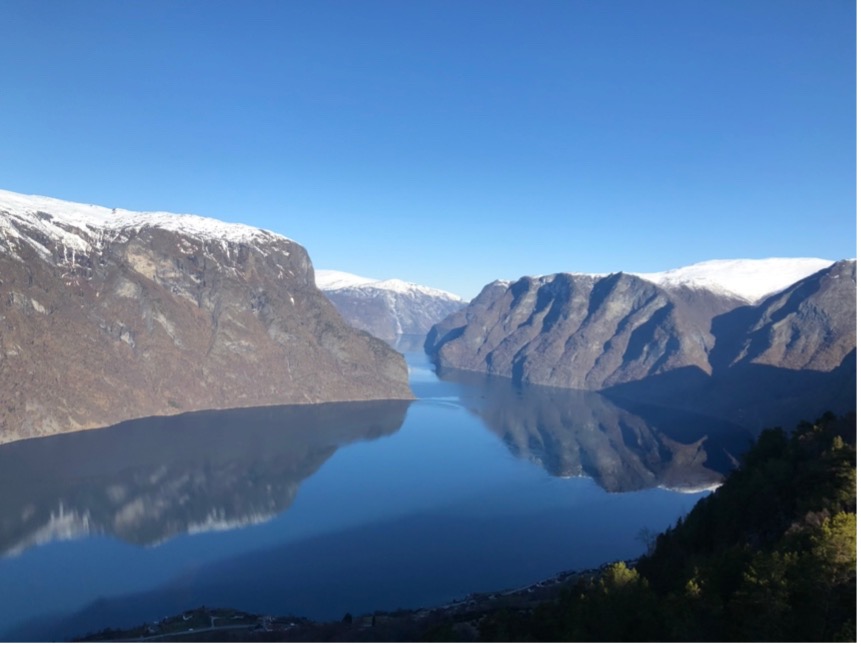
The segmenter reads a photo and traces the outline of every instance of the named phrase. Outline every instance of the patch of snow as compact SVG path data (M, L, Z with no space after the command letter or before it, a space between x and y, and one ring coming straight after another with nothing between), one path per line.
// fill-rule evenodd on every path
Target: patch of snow
M315 280L317 287L321 290L334 290L376 283L380 282L376 279L373 279L335 270L315 269Z
M376 283L372 286L376 288L403 294L418 293L434 297L459 301L462 301L461 297L450 292L399 280L400 279L390 279Z
M834 261L817 258L767 258L762 259L711 260L663 272L645 273L634 273L636 276L665 287L683 286L706 289L739 297L751 303L755 303L768 295L779 291L833 264Z

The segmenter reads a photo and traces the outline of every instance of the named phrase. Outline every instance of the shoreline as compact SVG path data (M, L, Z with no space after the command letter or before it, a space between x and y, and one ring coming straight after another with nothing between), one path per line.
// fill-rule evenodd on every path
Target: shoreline
M296 616L273 616L227 608L209 609L204 606L153 622L126 629L107 629L70 639L76 642L180 642L219 641L268 642L275 641L304 642L389 640L412 641L430 638L435 627L440 624L453 625L456 639L469 641L478 639L477 623L487 614L505 609L518 612L530 609L554 597L562 589L580 579L596 577L611 564L622 562L629 567L636 567L637 559L611 561L590 569L561 571L546 579L516 588L487 592L475 592L445 604L432 607L386 611L379 610L354 616L348 612L341 621L318 621Z

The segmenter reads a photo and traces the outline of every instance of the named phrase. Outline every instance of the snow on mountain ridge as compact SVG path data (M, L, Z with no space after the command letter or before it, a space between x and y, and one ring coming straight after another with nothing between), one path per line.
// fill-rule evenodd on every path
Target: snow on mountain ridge
M318 288L322 290L333 290L371 284L380 282L379 280L360 276L353 274L336 270L315 269L315 282Z
M58 241L69 249L84 252L100 246L105 237L119 234L125 231L149 227L167 230L203 239L249 243L257 241L279 239L290 240L279 234L242 224L231 223L196 215L161 212L138 212L73 202L42 196L26 195L0 189L0 231L12 238L25 238L38 249L44 247L30 231Z
M397 279L377 280L335 270L322 270L315 271L315 280L318 288L325 291L348 290L380 290L402 294L417 293L438 298L442 298L451 300L462 301L461 297L449 292Z
M742 299L752 304L771 294L787 288L798 281L834 264L834 260L806 257L778 257L761 259L722 259L706 261L666 271L649 273L625 272L665 288L682 287L697 288ZM573 276L601 279L611 275L607 273L566 272ZM537 276L528 277L539 280L555 275ZM512 281L497 281L510 284Z
M45 238L56 241L64 246L64 255L100 248L106 238L121 235L124 231L153 227L225 244L229 241L247 243L277 239L290 240L279 234L239 223L228 223L202 216L161 212L138 212L67 201L49 197L21 194L0 189L0 248L15 256L14 250L9 247L8 240L23 238L47 260L52 256L43 243ZM753 303L831 265L834 261L817 258L768 258L754 259L712 260L662 272L630 273L663 287L685 286L705 289L738 297ZM317 270L316 281L319 288L328 291L350 288L380 289L402 294L418 293L461 301L460 297L452 293L396 279L382 281L333 270ZM597 274L575 273L595 278L602 276Z
M663 272L643 273L632 273L641 278L665 287L685 286L726 293L754 303L768 295L786 288L800 280L832 265L835 261L818 258L766 258L764 259L731 259L711 260Z

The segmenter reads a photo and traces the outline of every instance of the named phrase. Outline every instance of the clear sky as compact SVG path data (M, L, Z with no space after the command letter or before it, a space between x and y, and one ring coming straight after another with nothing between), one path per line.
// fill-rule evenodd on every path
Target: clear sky
M271 229L303 243L317 268L338 269L380 279L398 277L472 297L490 280L561 271L658 271L713 258L811 256L836 259L856 256L856 8L854 0L270 0L53 0L0 0L0 188L114 207L194 213Z

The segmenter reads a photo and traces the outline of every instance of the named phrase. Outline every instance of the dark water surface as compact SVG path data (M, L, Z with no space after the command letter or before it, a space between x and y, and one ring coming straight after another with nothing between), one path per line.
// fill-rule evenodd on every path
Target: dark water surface
M751 438L746 431L710 418L652 407L622 408L599 394L539 388L514 389L509 383L471 375L436 376L422 352L407 352L416 402L354 403L209 412L129 422L110 428L0 446L0 637L7 639L61 639L110 626L131 626L200 605L327 619L377 610L438 605L473 592L518 587L568 569L588 568L613 560L631 558L643 552L642 530L662 531L716 485Z

